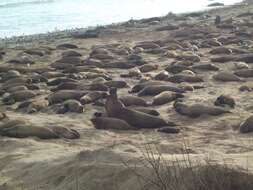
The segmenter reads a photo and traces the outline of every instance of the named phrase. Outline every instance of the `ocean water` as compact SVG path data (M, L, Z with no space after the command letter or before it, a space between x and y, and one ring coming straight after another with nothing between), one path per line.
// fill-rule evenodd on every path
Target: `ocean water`
M119 22L126 21L132 18L135 19L145 18L165 15L170 12L176 13L189 12L205 9L208 4L215 2L216 1L204 0L0 0L0 38L23 35L25 35L52 32L52 31L101 25ZM220 0L217 2L221 2L227 5L233 4L242 1L240 0Z

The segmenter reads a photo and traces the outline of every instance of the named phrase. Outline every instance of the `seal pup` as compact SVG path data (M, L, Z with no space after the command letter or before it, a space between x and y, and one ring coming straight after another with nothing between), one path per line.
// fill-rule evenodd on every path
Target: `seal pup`
M208 106L199 104L189 105L183 104L182 102L178 101L177 100L174 104L175 111L180 114L183 115L185 115L192 118L196 118L201 116L202 115L209 115L216 116L227 113L231 113L230 111L224 110L224 109L212 106Z
M105 130L109 129L116 130L136 130L138 129L134 127L129 125L126 121L120 119L109 117L103 116L102 113L100 113L96 112L95 114L94 112L93 119L92 117L91 121L96 129L101 129Z
M110 93L106 100L105 108L107 113L109 117L113 117L124 120L125 121L131 125L137 128L158 128L168 126L175 126L175 123L171 122L167 122L163 119L155 116L149 115L145 113L139 112L135 110L128 108L126 108L122 102L118 100L117 93L117 89L115 88L111 88L109 92L111 92Z

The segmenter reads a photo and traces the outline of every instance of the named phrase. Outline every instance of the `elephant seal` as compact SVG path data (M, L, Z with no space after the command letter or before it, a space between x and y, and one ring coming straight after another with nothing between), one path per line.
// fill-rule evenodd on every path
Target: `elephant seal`
M71 79L70 78L60 77L61 78L56 78L48 82L47 83L48 86L54 86L62 84L61 83L71 82L75 83L73 82L79 82L77 80Z
M245 69L249 69L250 68L248 64L243 62L235 62L234 65L235 69L238 70Z
M153 102L152 100L152 105L156 106L158 105L162 105L173 101L179 98L183 98L184 96L183 94L179 93L165 92L163 92L154 97Z
M245 78L249 78L253 77L253 69L242 69L233 73L235 74L235 75L239 77Z
M216 100L214 104L216 106L220 106L225 107L223 106L228 105L232 108L236 107L235 106L235 101L232 97L224 95L220 95L222 96L219 96Z
M63 43L65 44L60 44L55 47L58 49L62 49L60 50L65 49L76 49L79 47L73 44L67 43Z
M86 91L82 91L68 90L62 90L58 91L54 93L49 95L47 98L49 102L49 106L50 105L63 102L70 99L74 99L78 100L87 93Z
M80 102L76 100L70 99L68 101L67 99L64 103L63 101L63 105L60 109L61 111L57 113L65 114L64 113L68 112L79 113L83 113L84 109L84 108Z
M68 51L66 51L62 53L62 57L80 57L83 55L75 51L71 50Z
M219 73L218 73L214 75L213 74L213 79L217 81L228 82L235 82L244 81L237 76L232 73L226 72L221 72Z
M55 133L61 138L72 139L79 139L80 137L80 135L76 130L67 128L66 127L56 126L48 126L48 128L52 129L54 132Z
M152 96L160 94L161 92L168 91L180 93L184 93L185 91L184 89L177 87L166 85L151 85L146 87L138 93L138 96Z
M172 134L176 134L180 132L180 129L175 127L165 127L157 129L157 132L165 133Z
M110 88L112 87L119 88L123 88L128 87L128 84L124 81L112 81L114 80L110 81L104 82L105 85Z
M3 136L18 138L37 137L43 139L49 139L58 138L58 135L54 133L51 129L45 127L41 127L33 126L29 123L24 120L11 120L8 118L6 118L4 122L0 125L0 135Z
M202 78L198 76L185 75L181 74L177 74L173 76L172 76L167 79L167 81L175 83L179 83L186 82L193 83L204 82Z
M253 116L250 116L250 117L245 120L245 121L240 124L240 128L239 129L241 133L248 133L253 132Z
M204 70L209 71L218 71L219 69L219 67L218 67L213 64L200 64L198 65L193 65L191 68L194 70L203 70L206 71Z
M174 103L174 107L176 112L182 115L185 115L192 118L196 118L201 116L202 115L209 115L216 116L227 113L231 113L230 111L224 110L224 109L212 106L209 106L198 104L191 105L189 106L178 101Z
M36 95L36 93L30 90L21 90L23 91L19 91L11 93L11 94L3 99L3 102L6 104L14 104L15 102L19 102L27 100L35 97Z
M166 81L169 77L169 73L166 71L161 71L161 72L155 75L154 78L156 80L165 80Z
M137 93L144 89L145 87L153 85L167 85L167 82L161 81L141 81L140 83L132 87L132 89L128 92L131 93Z
M20 86L15 86L7 89L6 92L11 93L15 93L13 92L28 90L27 86L22 85Z
M136 111L145 113L151 115L155 116L159 116L160 114L157 110L144 107L134 107L130 109L136 110Z
M144 65L139 67L139 70L143 73L145 73L156 70L158 69L158 65L150 64L146 64Z
M95 92L90 92L84 96L82 97L81 97L80 101L83 105L92 103L99 100L100 99L102 99L106 97L107 93L105 92L97 91L93 91Z
M123 96L118 99L127 107L130 106L144 106L144 107L148 106L147 102L143 99L139 97L133 96Z
M124 120L125 121L132 126L138 128L158 128L168 126L175 126L175 123L171 122L167 122L161 118L154 116L153 116L140 112L125 107L122 102L118 100L117 93L117 89L115 88L110 88L110 93L107 97L105 107L107 114L109 117L113 117Z
M30 113L35 113L44 109L48 107L49 104L47 100L42 99L40 100L28 101L22 102L22 103L18 105L17 110L26 110L24 111L28 113L32 114Z
M137 128L130 126L126 121L119 119L110 117L106 117L102 116L103 115L99 113L95 113L93 119L92 117L91 121L96 129L101 129L108 130L106 129L119 130L137 130Z

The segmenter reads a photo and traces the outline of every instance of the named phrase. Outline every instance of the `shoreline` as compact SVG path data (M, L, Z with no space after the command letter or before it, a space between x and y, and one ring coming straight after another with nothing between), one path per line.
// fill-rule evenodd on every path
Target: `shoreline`
M36 34L15 36L3 38L0 38L0 47L5 46L11 45L17 43L30 43L34 41L34 40L45 41L52 39L52 38L57 39L67 38L72 37L72 34L81 32L82 33L88 30L96 30L99 28L103 28L107 29L113 27L119 27L123 25L125 25L130 22L140 23L146 20L150 20L155 18L159 18L161 21L164 20L169 20L175 17L175 16L178 17L191 15L198 14L206 14L211 13L214 11L218 11L226 9L229 9L238 6L243 6L245 3L252 2L252 0L242 0L241 2L233 4L234 5L228 5L216 7L209 7L207 6L204 10L188 12L183 13L175 14L172 12L168 12L168 14L164 16L152 17L133 20L124 21L116 23L112 23L107 25L95 26L90 26L83 28L75 28L56 31L49 32L45 33L40 33Z

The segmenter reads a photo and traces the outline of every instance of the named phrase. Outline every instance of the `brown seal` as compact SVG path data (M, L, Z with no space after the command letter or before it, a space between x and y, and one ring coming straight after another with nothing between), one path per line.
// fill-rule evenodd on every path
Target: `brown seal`
M209 115L216 116L227 113L231 113L230 111L224 110L224 109L212 106L200 105L202 104L187 105L180 102L175 102L174 107L176 112L182 115L185 115L192 118L196 118L202 115Z
M242 133L246 133L253 132L253 116L250 116L250 117L240 124L240 132Z
M106 129L119 130L137 130L137 128L135 128L129 125L126 121L119 119L110 117L106 117L102 116L103 115L99 113L95 113L93 119L92 117L91 121L96 129L103 129L108 130Z
M151 85L146 87L138 93L138 96L152 96L160 94L161 92L168 91L180 93L184 93L186 91L182 88L176 87L168 85Z
M122 102L118 100L117 93L117 89L113 88L110 89L110 94L107 98L105 106L106 111L109 117L113 117L124 120L125 121L134 127L139 128L158 128L168 126L175 126L175 123L171 122L167 122L161 118L153 116L140 112L125 107Z
M173 101L179 98L183 98L184 96L183 94L179 93L165 92L163 92L154 97L153 102L152 100L152 105L162 105Z
M127 95L129 96L123 96L118 99L127 107L130 106L148 106L148 103L143 99L139 97L135 96L131 96Z
M235 106L235 100L231 97L227 95L222 95L220 96L216 99L216 100L214 104L216 106L220 106L225 107L223 106L228 105L232 108L236 107Z

